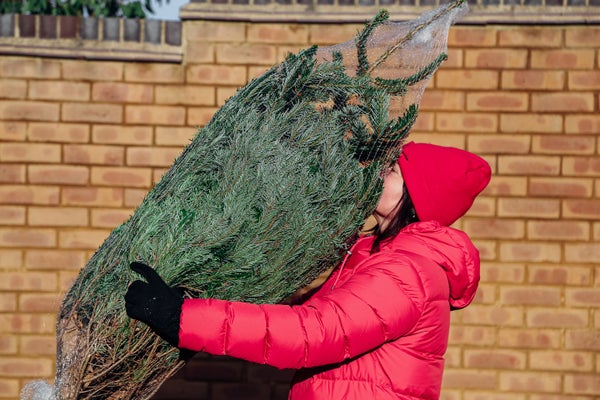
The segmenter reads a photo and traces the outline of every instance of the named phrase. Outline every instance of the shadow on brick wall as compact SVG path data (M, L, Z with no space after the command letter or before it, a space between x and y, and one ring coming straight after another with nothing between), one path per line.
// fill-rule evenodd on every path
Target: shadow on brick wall
M152 399L157 400L225 400L229 399L244 400L283 400L287 399L290 382L294 374L294 370L280 370L270 366L251 363L227 357L211 356L200 352L186 366L164 384Z

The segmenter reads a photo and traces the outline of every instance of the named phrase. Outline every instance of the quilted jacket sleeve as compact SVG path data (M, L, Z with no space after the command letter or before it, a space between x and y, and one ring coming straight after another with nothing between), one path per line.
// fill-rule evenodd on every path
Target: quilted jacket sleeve
M409 332L421 315L424 293L422 282L414 269L395 258L394 262L382 260L370 262L333 290L325 289L302 305L297 306L257 304L210 299L190 299L185 301L182 310L179 337L179 347L221 355L227 355L280 368L293 368L310 367L335 363L358 355Z

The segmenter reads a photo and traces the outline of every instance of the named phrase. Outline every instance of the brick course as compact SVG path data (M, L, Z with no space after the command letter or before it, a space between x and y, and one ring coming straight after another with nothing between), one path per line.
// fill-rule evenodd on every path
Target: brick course
M483 155L495 171L492 182L467 216L456 225L470 233L482 253L481 288L472 307L453 313L442 398L446 400L490 400L594 399L599 397L600 303L600 222L600 126L599 107L600 29L593 26L508 26L489 25L453 27L450 33L450 58L435 76L425 95L412 138L465 148ZM58 303L79 270L112 229L127 219L144 196L196 132L196 126L206 124L221 103L235 90L295 49L314 44L326 45L350 39L360 26L355 23L339 24L191 21L183 22L183 61L178 63L47 58L36 55L0 57L0 398L17 399L20 386L32 379L51 379L54 371L54 330ZM284 399L291 373L230 359L199 355L156 394L155 399Z

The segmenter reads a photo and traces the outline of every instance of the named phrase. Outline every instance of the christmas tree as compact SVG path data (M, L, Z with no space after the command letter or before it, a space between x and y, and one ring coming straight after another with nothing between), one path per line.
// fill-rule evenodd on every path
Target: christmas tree
M137 259L154 267L169 284L185 288L187 295L262 303L278 303L338 262L375 206L381 190L380 171L395 158L418 114L418 101L430 76L445 59L446 37L450 25L467 7L459 0L405 23L388 23L388 13L382 10L352 41L327 48L312 47L289 57L235 93L200 132L127 221L113 231L85 266L63 302L59 315L57 373L52 396L62 399L148 399L182 364L178 350L169 346L144 325L126 317L123 296L128 285L136 278L128 265Z

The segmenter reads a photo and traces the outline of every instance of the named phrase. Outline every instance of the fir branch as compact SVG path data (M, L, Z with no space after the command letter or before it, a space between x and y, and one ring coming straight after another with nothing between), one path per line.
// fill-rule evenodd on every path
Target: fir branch
M367 41L376 27L380 25L389 18L389 12L386 10L381 10L372 20L367 23L363 29L357 36L356 40L357 56L358 58L357 75L360 76L366 75L369 70L369 63L367 55Z
M413 85L431 76L448 57L446 53L439 53L441 54L429 64L421 69L416 73L408 77L401 80L404 87Z

